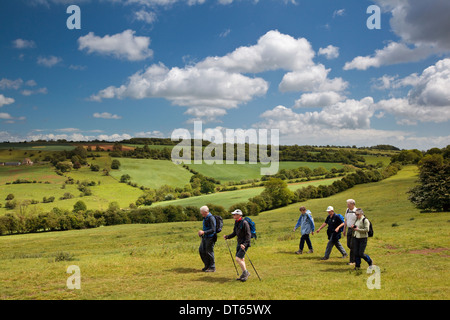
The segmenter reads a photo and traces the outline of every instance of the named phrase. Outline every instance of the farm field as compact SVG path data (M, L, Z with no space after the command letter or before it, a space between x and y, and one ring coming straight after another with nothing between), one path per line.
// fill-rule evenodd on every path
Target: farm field
M163 185L169 185L175 187L183 187L188 184L192 175L191 173L181 166L177 165L170 161L166 160L136 159L124 158L119 158L121 165L119 170L111 170L110 175L119 180L122 175L126 174L130 175L132 182L148 187L157 188Z
M270 165L263 165L259 162L256 164L237 164L209 165L204 163L202 164L189 164L188 167L206 176L212 177L224 183L233 181L238 182L242 180L253 179L259 179L262 177L261 172L261 168L270 167ZM336 163L314 162L284 161L279 161L279 170L286 169L293 169L301 167L307 167L312 170L321 166L328 170L332 168L341 169L344 165Z
M200 271L202 264L198 254L199 239L196 234L202 222L189 222L143 225L123 225L83 230L20 235L0 237L0 299L187 299L191 300L218 299L254 300L340 299L418 299L450 299L448 268L450 249L450 226L447 213L422 213L409 202L405 193L413 185L416 178L416 168L411 166L403 169L396 175L380 182L362 185L325 199L317 199L262 213L252 219L256 222L258 237L249 250L249 254L263 281L258 280L250 265L251 278L245 283L235 282L236 274L225 241L220 238L216 244L216 273L206 274ZM317 227L326 217L325 207L332 204L339 213L344 213L347 198L354 198L374 225L375 235L370 240L366 251L380 269L380 289L369 290L366 283L370 275L366 273L364 260L361 273L353 271L333 248L330 260L320 261L327 242L325 230L311 237L314 248L314 254L295 255L300 235L291 231L298 218L298 207L303 204L312 211ZM69 290L66 286L68 265L78 265L81 272L81 290ZM223 234L230 233L233 220L225 220ZM66 252L66 260L54 261L60 251ZM428 235L424 230L433 230L433 238ZM236 244L229 240L231 248Z
M200 196L155 203L151 205L154 206L178 205L185 206L197 206L199 207L208 203L211 203L222 206L227 209L234 204L245 202L250 198L257 196L264 190L264 187L256 187L254 188L248 188L205 195ZM316 186L323 185L329 185L342 178L333 178L331 179L327 179L305 182L288 184L288 187L292 192L300 188L310 185Z
M27 206L29 211L49 211L55 207L72 210L74 204L81 199L90 209L98 209L103 210L107 209L110 202L117 201L121 207L127 207L137 199L143 193L140 189L132 187L122 183L118 183L116 179L110 176L103 175L102 172L92 172L89 168L85 167L65 173L65 176L58 176L49 165L35 165L31 167L27 166L13 167L0 167L0 203L4 204L4 201L8 194L15 194L15 199L19 202L25 200L35 200L40 202L40 203ZM64 182L70 177L75 181L94 181L97 185L89 188L92 190L92 196L79 197L81 192L77 189L77 184L68 184L64 186ZM5 184L3 182L16 180L16 178L32 180L36 180L37 183ZM50 203L42 203L43 197L51 197L55 197L55 201ZM74 196L72 199L60 200L58 199L68 192ZM4 214L9 211L3 205L0 209L0 214ZM99 158L98 163L107 160ZM51 184L43 183L38 183L39 181L44 182L48 181ZM3 175L1 170L6 170Z

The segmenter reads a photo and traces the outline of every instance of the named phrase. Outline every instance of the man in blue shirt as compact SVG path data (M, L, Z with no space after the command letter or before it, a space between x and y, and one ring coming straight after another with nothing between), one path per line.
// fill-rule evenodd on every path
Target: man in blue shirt
M215 268L214 245L217 240L216 227L216 221L213 215L209 212L209 208L206 206L200 207L200 212L203 218L203 229L198 231L198 236L202 237L201 243L199 249L199 253L202 260L204 264L202 271L207 272L215 272Z
M344 248L339 241L344 224L344 218L342 215L334 213L334 208L330 205L327 209L328 215L325 221L319 228L315 233L319 233L321 229L328 225L327 233L328 237L328 242L324 257L320 260L328 260L333 246L334 246L339 250L342 255L342 258L346 258L348 256Z

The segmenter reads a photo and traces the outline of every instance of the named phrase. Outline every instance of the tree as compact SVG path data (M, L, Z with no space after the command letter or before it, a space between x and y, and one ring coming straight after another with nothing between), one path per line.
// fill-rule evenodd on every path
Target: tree
M441 211L450 211L450 163L448 159L444 159L441 154L432 154L430 155L426 155L419 163L419 184L410 190L409 200L415 204L417 208Z
M121 165L120 161L116 159L114 159L113 161L112 159L111 168L112 169L119 169Z
M74 208L73 211L75 212L86 211L87 209L87 208L86 204L82 201L80 201L82 200L78 201L74 204Z
M278 178L270 178L265 184L265 189L260 195L269 199L272 208L276 208L281 207L287 205L294 199L294 195L288 188L287 183L282 180Z

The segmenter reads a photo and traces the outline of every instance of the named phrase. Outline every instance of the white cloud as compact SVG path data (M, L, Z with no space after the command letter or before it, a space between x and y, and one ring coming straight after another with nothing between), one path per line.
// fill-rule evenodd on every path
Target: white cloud
M154 23L157 19L156 13L152 11L147 11L143 9L140 10L135 12L134 15L135 19L138 21L142 21L148 24L150 24Z
M329 45L325 48L320 48L318 52L319 55L323 55L328 59L334 59L338 57L339 57L339 48L332 45Z
M330 69L326 69L324 65L314 63L313 59L315 55L310 43L304 38L297 39L273 29L260 37L255 45L247 46L242 46L221 57L208 57L197 63L192 63L182 68L175 67L169 68L162 63L150 65L147 69L140 71L129 77L128 82L118 87L110 86L91 96L90 100L97 101L114 98L120 99L127 98L139 99L150 98L164 98L170 101L175 105L189 107L185 114L190 115L197 119L201 118L216 121L218 117L225 115L227 109L235 108L250 101L256 97L265 95L269 86L268 82L261 78L248 76L247 74L256 74L268 71L283 70L287 71L279 85L279 90L283 92L289 91L310 92L342 92L349 84L341 78L328 79ZM337 101L336 94L331 93L327 95L333 102Z
M374 54L370 56L361 56L355 57L352 61L345 64L344 70L356 69L365 70L370 67L379 67L385 65L418 61L427 57L432 54L436 54L450 52L450 19L448 19L448 13L450 10L450 1L434 0L425 1L405 0L390 1L388 0L376 0L383 10L392 14L390 25L393 31L401 40L398 42L392 42L382 49L376 50Z
M145 138L163 138L165 137L163 133L157 130L153 130L155 131L151 131L143 132L145 131L135 133L134 136L134 137Z
M22 49L35 48L36 46L35 42L31 40L27 40L21 39L20 38L13 41L13 47L17 49Z
M323 107L333 105L340 101L344 100L346 98L339 93L332 91L327 91L323 92L306 93L301 95L300 99L296 100L295 103L294 108L309 107Z
M113 35L106 35L103 37L96 36L92 31L85 36L78 38L79 50L87 50L88 54L95 53L102 55L112 56L116 58L129 60L130 61L138 61L153 57L153 51L149 49L150 41L150 37L135 36L135 31L131 30L126 30L121 33Z
M421 75L412 74L402 79L396 79L396 77L391 77L385 76L386 80L385 86L393 88L403 86L413 86L405 98L393 98L386 100L382 100L377 103L377 109L390 113L396 116L399 124L415 125L419 122L433 122L438 123L450 120L450 94L448 88L450 88L450 58L439 60L436 64L425 69Z
M42 57L38 57L37 62L38 64L49 68L54 66L58 64L62 61L62 58L54 56L44 57L40 56Z
M315 54L309 42L304 38L300 38L296 39L288 35L283 34L276 30L273 30L268 32L259 39L256 45L250 46L243 46L222 57L209 57L196 65L200 68L219 68L230 72L249 73L258 73L266 71L282 69L283 70L299 70L305 67L314 64L312 60Z
M0 107L4 107L2 106L7 105L14 103L16 101L12 98L5 97L3 94L0 94Z
M411 48L407 44L396 42L390 42L387 46L382 49L377 49L374 55L370 56L359 56L353 59L352 61L345 64L343 69L346 70L356 69L361 70L365 70L371 67L379 67L385 65L390 65L394 64L419 61L427 57L435 51L432 47L426 46L419 46Z
M195 117L191 119L190 118L189 122L197 121L198 120L202 120L208 122L216 122L218 117L226 115L227 113L226 109L221 108L201 107L190 107L192 108L188 108L188 110L184 113Z
M16 90L20 88L22 86L23 82L23 80L19 78L20 79L14 80L12 80L4 78L0 80L0 89L12 89Z
M122 117L115 114L113 114L106 112L102 112L104 113L94 113L93 116L94 118L109 119L122 119Z
M91 99L97 101L107 98L115 98L122 99L127 97L137 99L161 97L167 99L176 105L194 107L236 108L239 104L250 101L254 96L263 95L268 90L268 85L262 78L250 78L237 73L230 73L219 69L209 68L208 69L193 67L179 68L175 67L170 69L162 64L149 66L145 71L136 73L130 77L127 84L120 87L109 87L92 96Z
M298 70L286 73L283 78L279 86L280 91L284 92L293 91L307 92L310 91L342 91L346 89L349 84L341 78L328 79L328 74L332 69L326 69L324 65L321 64L306 66L305 68Z

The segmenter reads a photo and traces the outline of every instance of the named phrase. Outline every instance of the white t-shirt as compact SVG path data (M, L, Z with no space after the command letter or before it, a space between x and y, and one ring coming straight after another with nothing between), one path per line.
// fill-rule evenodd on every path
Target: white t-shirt
M357 220L355 212L356 212L356 207L352 210L351 210L347 208L345 215L345 218L346 224L348 228L355 224L356 220Z

